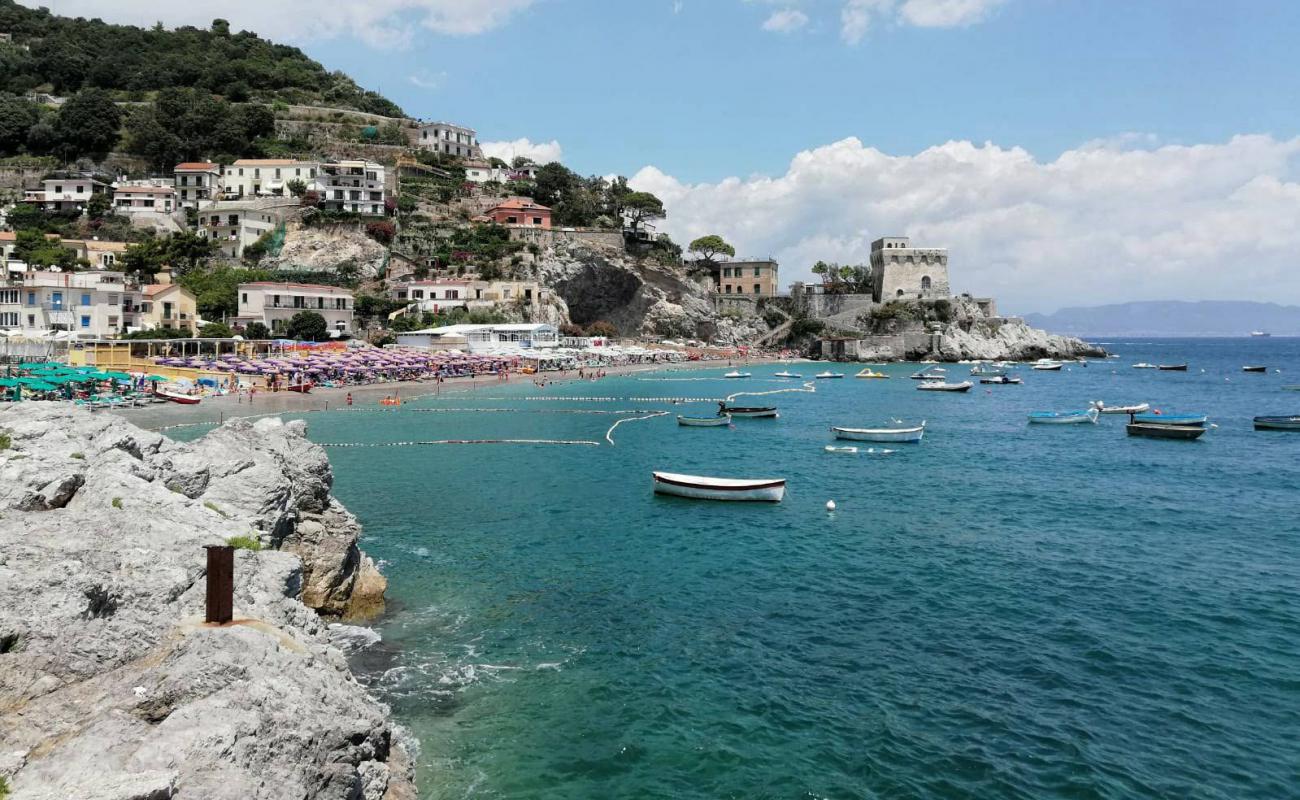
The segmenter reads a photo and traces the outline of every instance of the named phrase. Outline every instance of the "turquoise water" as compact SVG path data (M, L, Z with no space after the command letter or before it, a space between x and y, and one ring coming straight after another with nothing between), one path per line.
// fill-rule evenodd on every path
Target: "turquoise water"
M1020 369L1025 386L977 386L968 396L916 392L906 364L886 368L893 381L817 381L815 393L774 394L781 419L738 421L733 429L680 429L670 416L622 424L611 448L603 436L618 415L561 413L567 410L684 410L651 401L541 401L528 396L705 397L799 386L770 378L780 367L753 367L750 381L723 381L721 372L668 372L547 388L480 386L475 395L425 399L396 413L344 412L309 417L316 441L369 443L452 438L533 438L600 441L602 446L488 445L332 449L338 494L367 526L366 550L384 562L394 609L381 625L385 648L364 660L375 688L422 741L420 788L431 798L1276 798L1300 796L1300 434L1253 432L1254 414L1300 413L1300 394L1279 387L1300 381L1300 339L1115 342L1122 359L1051 374ZM1193 443L1128 438L1121 417L1104 417L1098 426L1027 426L1028 411L1075 409L1095 399L1209 413L1219 427ZM650 470L789 479L788 497L781 505L716 504L653 496ZM825 454L829 425L869 425L895 417L929 421L925 441L885 456ZM1191 362L1186 374L1129 369L1131 362ZM1267 363L1284 374L1242 375L1244 363ZM418 410L493 407L518 413ZM810 378L821 366L790 367Z

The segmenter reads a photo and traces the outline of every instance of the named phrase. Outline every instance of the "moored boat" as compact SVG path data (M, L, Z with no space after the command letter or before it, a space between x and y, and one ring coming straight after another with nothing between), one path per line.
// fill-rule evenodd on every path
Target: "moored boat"
M870 367L866 367L854 376L855 378L868 379L890 379L890 376L882 372L875 372Z
M783 498L786 486L785 479L731 479L688 475L656 471L652 473L655 492L689 498L728 501L780 502Z
M1242 371L1246 373L1267 373L1267 366L1263 365L1246 365L1242 367Z
M689 427L724 427L731 424L731 417L728 415L719 415L711 417L694 417L679 415L676 418L679 425Z
M824 451L828 453L839 454L858 454L858 448L853 446L845 446L839 447L828 445L824 447Z
M909 376L912 380L931 381L942 381L946 379L946 369L937 367L924 369Z
M1131 365L1133 369L1156 369L1157 365L1143 362Z
M1032 365L1032 369L1040 371L1061 371L1064 365L1060 362L1048 360L1040 360Z
M1028 421L1032 424L1096 424L1099 414L1098 408L1091 408L1086 410L1059 412L1039 411L1028 414Z
M980 384L999 385L1018 385L1024 383L1020 377L1003 375L980 378Z
M1300 431L1300 415L1292 416L1257 416L1253 418L1254 430L1261 430Z
M722 377L727 378L735 379L740 378L747 378L751 377L751 373L742 372L734 370L727 373Z
M919 426L909 426L899 425L894 427L876 428L850 428L833 426L831 430L837 439L845 440L879 442L920 442L924 434L926 423L924 420Z
M846 376L842 373L827 371L815 374L814 378L819 380L830 379L841 379Z
M996 377L1005 375L1006 371L991 365L977 364L971 368L969 375L979 377Z
M1188 363L1183 363L1181 364L1174 364L1170 365L1162 364L1157 365L1157 369L1161 371L1181 371L1186 372L1188 369Z
M1208 420L1208 416L1203 414L1165 414L1158 412L1131 414L1132 422L1141 424L1179 426L1204 426Z
M1204 427L1188 425L1160 425L1144 423L1131 423L1126 424L1127 435L1153 438L1191 440L1197 439L1207 431Z
M1092 406L1102 414L1136 414L1149 411L1151 406L1147 403L1118 406L1108 406L1099 400L1093 402Z
M201 400L200 397L181 394L164 389L156 387L153 392L155 396L174 403L189 405L199 404Z
M923 391L948 392L967 392L975 385L969 381L954 384L941 381L930 381L919 384L916 388Z
M774 377L781 378L802 378L802 374L793 373L786 371L782 371L774 374Z
M728 406L724 404L720 404L719 414L740 418L774 418L778 416L777 407L754 407Z
M289 391L305 394L309 393L315 384L309 381L305 381L300 383L290 384L285 388Z

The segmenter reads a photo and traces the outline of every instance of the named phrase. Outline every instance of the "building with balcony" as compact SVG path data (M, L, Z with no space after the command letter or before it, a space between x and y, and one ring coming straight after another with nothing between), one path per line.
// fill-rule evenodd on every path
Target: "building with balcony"
M478 160L471 160L464 164L466 180L477 183L496 182L504 184L513 181L524 181L535 180L539 167L534 164L523 165L517 168L509 167L494 167L489 162Z
M306 189L312 189L320 166L317 162L299 161L292 159L240 159L222 167L223 199L266 196L291 196L288 186L291 181L300 181Z
M327 210L379 216L385 214L385 166L364 160L342 160L320 164L317 177L313 187L320 197L320 207Z
M148 212L155 212L168 214L175 210L175 190L174 186L140 185L126 185L115 188L113 198L113 208L117 214L130 214Z
M540 311L551 290L534 281L512 281L506 280L490 281L471 279L441 279L436 280L411 281L395 285L389 290L391 299L408 304L407 312L415 310L435 313L456 308L473 309L489 309L501 305L510 304L525 312Z
M548 229L552 226L552 210L548 207L535 203L531 198L521 197L512 197L487 210L484 215L490 221L502 225L532 227Z
M42 189L40 201L46 211L65 211L69 210L84 211L91 197L109 191L109 185L90 176L49 177L42 181Z
M447 122L430 121L420 123L417 146L447 155L463 158L482 159L482 153L475 130Z
M715 268L715 292L724 295L743 295L753 297L772 297L778 295L778 277L779 265L775 260L770 259L736 260L719 263Z
M110 338L138 326L140 318L140 293L127 285L124 273L108 271L84 272L58 272L30 271L0 284L0 327L20 329L26 331L69 331L79 338Z
M340 287L308 284L273 282L257 282L238 285L238 314L230 322L240 328L254 322L260 322L274 332L283 332L295 314L305 311L313 311L324 317L331 336L350 336L354 329L354 301L352 292Z
M193 294L178 284L164 283L141 286L141 314L139 320L141 327L152 329L161 328L186 330L192 335L197 334L198 322L196 299Z
M221 195L222 189L221 165L209 162L185 162L176 165L173 169L174 176L175 200L179 208L196 208L200 205L215 200Z
M247 198L240 201L220 201L208 204L199 209L196 220L199 235L214 241L222 254L235 259L242 256L244 247L255 242L264 235L274 230L300 211L298 200L291 198L277 199L271 198L255 199Z

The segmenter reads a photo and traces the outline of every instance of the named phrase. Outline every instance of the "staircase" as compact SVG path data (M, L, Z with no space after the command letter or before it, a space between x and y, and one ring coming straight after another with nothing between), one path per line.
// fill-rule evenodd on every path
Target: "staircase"
M793 325L795 319L782 310L773 306L768 307L773 308L783 315L785 319L781 324L751 342L750 346L756 348L761 348L767 345L771 342L785 337L789 332Z

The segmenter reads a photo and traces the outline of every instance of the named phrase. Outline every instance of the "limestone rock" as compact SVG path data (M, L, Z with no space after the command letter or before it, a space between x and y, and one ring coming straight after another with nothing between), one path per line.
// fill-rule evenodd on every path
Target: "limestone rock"
M313 271L337 271L341 269L354 269L361 278L381 277L387 261L387 248L369 237L359 225L304 226L301 222L294 221L287 224L284 245L278 255L265 257L259 266L270 269Z

